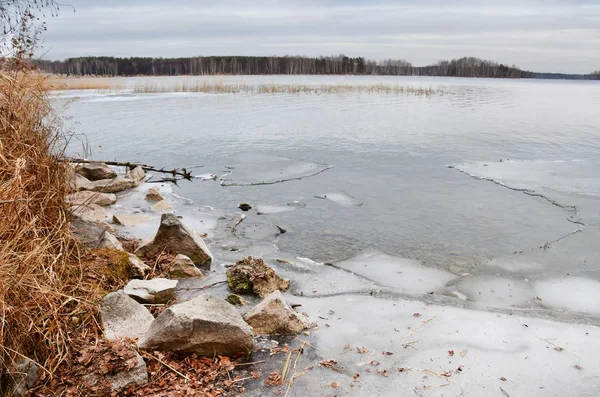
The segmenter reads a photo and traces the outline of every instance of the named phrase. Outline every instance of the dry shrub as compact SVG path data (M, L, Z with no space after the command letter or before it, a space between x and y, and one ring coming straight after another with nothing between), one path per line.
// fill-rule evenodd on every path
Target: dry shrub
M10 384L11 369L26 356L42 366L41 375L47 379L60 365L68 354L71 333L77 326L81 327L93 321L97 303L101 296L105 262L82 262L83 253L70 235L68 209L65 200L68 188L69 166L63 161L62 152L65 142L60 120L52 110L47 94L48 83L45 78L28 71L24 67L5 66L0 70L0 396L4 391L1 387Z

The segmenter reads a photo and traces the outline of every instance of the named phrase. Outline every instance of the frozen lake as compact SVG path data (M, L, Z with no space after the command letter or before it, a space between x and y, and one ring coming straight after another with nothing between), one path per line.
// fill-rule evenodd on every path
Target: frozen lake
M600 83L585 81L503 80L396 77L288 76L204 77L225 84L283 84L290 85L387 84L439 89L439 93L425 96L393 93L249 94L158 93L136 94L131 89L145 81L141 78L122 81L120 90L61 92L59 101L73 100L68 110L76 133L85 135L93 159L141 162L167 168L183 166L197 174L217 175L172 186L173 193L225 213L238 212L237 205L245 201L254 207L239 226L240 252L261 255L273 260L280 255L291 263L301 258L294 268L279 267L294 281L291 293L312 291L323 300L303 298L306 307L327 313L318 301L343 309L345 297L382 293L375 314L395 302L408 302L407 314L423 303L461 307L450 312L465 326L465 319L488 321L483 329L492 332L490 311L499 313L499 324L511 334L522 329L506 316L515 315L559 320L559 333L566 338L588 332L587 347L599 350L600 292ZM570 373L563 384L554 379L552 392L531 386L515 390L516 395L565 395L569 382L581 382L578 395L593 395L599 388L598 366L590 361L588 373ZM485 393L486 379L498 379L486 371L466 395L500 395ZM527 367L507 365L506 371L518 372L522 383L527 383ZM147 79L154 84L176 84L181 78ZM369 311L362 300L355 315L363 317ZM236 259L226 250L215 256L223 261ZM483 340L476 347L497 360ZM530 341L523 341L515 351L527 352ZM71 146L73 153L84 153L80 142ZM317 338L330 349L331 339L322 335ZM417 395L438 395L449 387ZM538 324L541 330L553 329L546 322ZM347 326L359 320L347 314ZM222 244L209 232L213 245ZM276 225L288 231L278 236ZM427 358L421 354L412 358L418 362ZM456 387L450 395L458 395L462 389ZM311 261L334 264L325 267ZM375 336L372 345L383 344ZM576 331L566 324L578 323Z

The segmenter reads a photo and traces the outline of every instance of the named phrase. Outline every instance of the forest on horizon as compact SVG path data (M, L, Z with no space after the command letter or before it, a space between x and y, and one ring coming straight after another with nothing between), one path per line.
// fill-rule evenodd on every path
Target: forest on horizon
M508 66L497 62L471 57L440 61L435 64L424 66L414 66L408 61L390 59L378 62L360 57L354 58L340 55L324 57L285 56L206 56L174 58L133 57L127 58L95 56L71 58L61 61L37 60L33 61L34 65L44 72L69 76L159 76L196 75L302 75L306 74L327 75L383 75L408 76L480 77L495 78L531 78L600 80L600 70L589 74L538 73L522 70L516 66Z

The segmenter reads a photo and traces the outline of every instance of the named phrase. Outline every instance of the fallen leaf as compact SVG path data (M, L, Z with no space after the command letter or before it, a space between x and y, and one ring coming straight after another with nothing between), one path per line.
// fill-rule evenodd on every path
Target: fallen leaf
M574 368L578 370L582 370L582 367L579 365L574 365Z
M539 301L543 301L541 300L543 299L538 296L536 296L536 299Z
M390 352L386 351L381 353L384 355L389 355L387 356L392 355L393 355L393 352Z
M413 316L415 317L419 317L422 315L419 313L414 313Z
M460 355L461 357L465 357L467 354L468 350L464 349L462 351L461 349Z
M344 347L345 350L346 348L346 350L351 348L352 347L348 344L347 343Z
M502 381L506 381L508 380L504 377L501 377L500 380Z
M336 388L338 388L339 387L339 383L337 382L332 382L331 385L331 387Z
M559 347L555 347L554 350L558 352L562 352L564 349L565 348Z
M381 364L377 361L374 360L369 363L373 366L378 366Z
M356 373L353 375L354 380L355 379L356 379L360 377L360 374Z
M449 356L454 356L455 353L454 350L449 350L448 352Z
M356 347L358 355L359 354L364 354L369 352L370 351L363 347L362 348Z
M377 372L385 377L389 377L389 374L387 370L383 370L377 369Z

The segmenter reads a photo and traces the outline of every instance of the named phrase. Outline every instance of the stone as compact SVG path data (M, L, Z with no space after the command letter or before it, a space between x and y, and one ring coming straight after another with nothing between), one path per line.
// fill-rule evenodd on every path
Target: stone
M117 172L104 163L100 162L89 162L91 163L82 164L75 166L74 172L84 177L90 181L96 181L106 179L111 179L117 177Z
M145 179L146 173L141 166L137 166L132 170L131 170L126 173L126 177L136 181L137 185L138 185Z
M205 277L201 270L197 268L191 259L185 255L179 254L174 259L169 265L168 272L169 278L175 279L186 278L200 278Z
M172 210L173 206L166 201L165 200L161 200L150 206L150 210L157 212L167 211Z
M111 341L123 338L137 339L142 338L147 331L154 320L152 314L142 305L120 290L115 292L110 293L103 298L100 304L100 315L105 337Z
M178 282L175 280L171 280L163 278L156 278L148 280L142 280L138 279L130 280L123 290L128 296L140 303L159 304L167 303L173 298L175 297L175 292Z
M149 189L145 197L146 201L156 201L156 202L160 201L164 199L162 195L157 187L152 187L154 188Z
M67 195L66 198L67 203L74 206L77 205L95 204L101 206L108 206L113 204L118 200L114 194L88 191L83 190L85 191L81 191Z
M263 298L276 290L287 291L290 283L289 279L283 279L276 275L274 270L270 267L264 264L262 259L255 259L250 256L237 262L234 266L227 270L226 274L229 287L231 291L238 294L249 293L253 293Z
M236 308L222 299L207 294L198 296L188 301L174 305L166 309L157 317L144 337L139 344L142 349L191 353L212 357L220 355L230 356L247 355L252 352L254 340L252 328L244 321Z
M102 222L110 219L111 215L106 209L96 204L85 204L87 205L71 206L70 209L71 213L73 216L81 218L88 221L97 222Z
M290 305L285 300L280 291L275 291L270 294L260 303L243 316L244 320L253 327L256 334L297 334L310 327L310 323L306 317L294 311Z
M133 215L121 214L117 214L113 216L113 222L122 226L131 227L136 225L140 223L151 221L153 217L146 215Z
M128 253L129 270L131 277L136 278L144 278L151 270L150 266L149 266L138 257L134 254Z
M249 211L253 207L246 203L240 203L238 207L240 209L243 211Z
M225 300L229 303L235 306L243 306L248 305L248 303L242 296L235 294L230 293Z
M93 190L94 184L86 178L78 174L74 173L69 176L68 185L70 191L76 192L84 190Z
M125 176L120 175L115 178L111 179L107 179L90 182L91 184L90 190L97 192L114 193L122 191L138 186L139 184L138 182L132 179Z
M8 386L5 391L7 396L18 397L22 397L26 395L28 390L35 384L39 377L39 368L35 362L27 358L23 358L19 364L13 369L7 379Z
M140 386L145 385L148 381L148 375L146 363L142 357L135 351L136 360L137 358L136 365L131 369L114 373L110 373L105 375L93 374L84 375L82 378L89 386L93 386L102 381L107 381L113 393L117 393L135 385Z
M71 232L74 238L81 242L85 246L89 248L98 248L104 239L104 235L107 231L108 227L104 224L87 220L76 217L71 222Z
M135 253L140 256L153 256L163 251L175 254L182 254L187 256L193 261L195 265L204 269L209 270L212 259L212 255L199 235L184 225L174 214L166 213L161 215L161 223L156 235L153 240L139 247Z
M117 250L121 251L125 251L120 241L111 233L107 231L106 231L103 236L98 246L98 248L105 248Z

